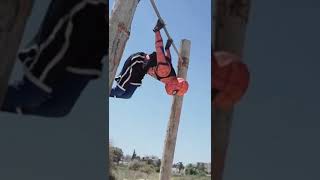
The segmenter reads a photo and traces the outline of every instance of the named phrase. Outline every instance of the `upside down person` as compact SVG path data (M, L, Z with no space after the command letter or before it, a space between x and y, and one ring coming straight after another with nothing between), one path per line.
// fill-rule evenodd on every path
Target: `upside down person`
M234 105L241 100L245 93L249 85L250 75L248 70L247 65L242 62L240 57L232 53L223 51L214 52L212 66L213 72L212 85L213 83L212 92L212 100L214 106L224 110L228 110Z
M107 55L107 30L106 15L108 3L104 0L53 0L50 5L46 15L36 36L28 47L18 53L18 59L22 62L25 71L22 80L16 84L9 87L1 110L9 112L27 114L50 117L62 117L68 114L71 110L84 89L90 81L99 77L102 70L102 58Z
M113 97L127 99L131 98L137 88L142 85L142 80L146 74L148 74L160 81L164 83L167 94L171 95L175 95L182 96L187 92L188 88L188 83L182 78L177 77L174 69L172 66L171 60L170 47L172 43L172 39L168 39L165 48L163 46L163 41L161 36L160 31L164 26L164 21L158 20L156 25L153 30L155 33L155 42L156 52L149 54L142 52L135 53L130 56L126 61L120 73L120 75L115 78L117 85L111 90L110 97Z

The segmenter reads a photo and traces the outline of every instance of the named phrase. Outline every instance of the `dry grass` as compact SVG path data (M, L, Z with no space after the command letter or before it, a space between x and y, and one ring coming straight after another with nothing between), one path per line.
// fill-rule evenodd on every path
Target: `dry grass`
M129 170L127 167L124 167L118 166L116 170L113 172L116 177L116 180L159 180L159 173L153 173L149 175L145 173L142 172ZM209 180L212 178L208 176L175 176L171 178L173 179L171 180Z

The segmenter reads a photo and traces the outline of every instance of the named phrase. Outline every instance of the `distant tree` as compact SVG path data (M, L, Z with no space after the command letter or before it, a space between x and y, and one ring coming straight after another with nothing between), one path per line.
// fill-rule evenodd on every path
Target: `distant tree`
M156 167L155 170L157 173L160 173L160 167Z
M160 168L161 164L161 160L159 158L156 162L156 167Z
M192 164L187 164L186 168L185 166L185 171L186 175L197 175L198 173L197 168L196 170L196 166L195 168Z
M187 164L185 168L189 168L187 169L192 168L194 167L193 164L189 163L190 164Z
M151 159L147 159L146 162L148 165L154 165L154 161Z
M200 176L202 176L207 174L205 163L197 163L196 169L197 169L199 177Z
M176 167L178 168L179 172L180 173L182 172L180 171L184 169L184 166L182 162L178 162Z
M155 170L158 174L160 172L161 162L161 160L159 159L155 162L154 167L155 165Z
M136 158L137 156L135 151L135 149L131 158L131 160L137 159Z
M147 174L148 176L153 173L156 172L155 167L152 165L148 164L144 164L140 169L140 171Z
M132 156L128 155L126 155L123 157L123 161L128 162L131 160Z
M114 162L118 164L119 162L123 157L123 153L122 149L121 149L117 147L113 147L111 146L110 150L111 154L111 158L110 159Z
M196 165L197 170L205 172L206 168L204 163L197 163L197 167Z
M110 175L109 178L109 180L116 180L114 176L112 175Z
M109 179L111 180L115 180L115 178L113 174L113 172L116 168L113 162L114 155L113 152L113 148L111 143L107 143L109 144L109 160L108 158L109 166L109 174L110 172Z
M144 166L144 163L136 159L132 161L131 161L128 166L130 170L138 171L139 170Z
M197 175L200 176L206 176L208 174L204 171L200 170L198 170Z
M177 168L177 164L173 164L172 166L173 168Z

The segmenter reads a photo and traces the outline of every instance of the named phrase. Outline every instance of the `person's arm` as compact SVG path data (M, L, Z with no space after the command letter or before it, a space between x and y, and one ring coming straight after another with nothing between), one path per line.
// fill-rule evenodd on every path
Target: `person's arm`
M172 39L168 39L166 43L165 49L166 55L164 56L166 56L168 60L170 60L171 63L171 57L170 48L173 41Z
M165 62L165 56L164 51L163 42L160 31L156 31L155 34L155 42L156 54L158 63L161 62Z

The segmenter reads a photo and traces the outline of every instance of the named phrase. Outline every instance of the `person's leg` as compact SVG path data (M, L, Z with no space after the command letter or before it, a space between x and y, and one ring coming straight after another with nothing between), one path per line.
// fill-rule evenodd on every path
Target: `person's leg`
M159 63L166 63L166 61L164 49L163 42L160 31L156 31L155 34L155 43L157 61Z
M169 63L172 60L168 61L166 56L165 55L163 48L163 44L162 39L160 32L161 31L157 31L155 34L156 38L156 49L157 59L156 74L160 77L166 77L170 74L171 68L171 64Z
M91 79L90 77L82 75L78 75L70 73L65 73L64 78L60 83L53 87L53 91L51 97L36 108L27 109L29 108L23 109L23 114L27 114L36 115L47 117L61 117L65 116L69 114L85 88L88 84Z
M125 94L122 95L122 98L126 99L130 99L134 93L138 86L134 85L130 85L130 87L129 85L125 93Z
M112 88L110 93L109 97L117 97L115 98L120 97L124 94L125 94L125 90L124 90L117 86L116 86Z
M50 94L39 88L26 78L23 78L22 80L15 84L9 85L1 110L1 111L5 111L15 113L20 113L22 107L31 109L38 106L45 101L50 97Z
M131 83L125 91L120 88L117 86L115 87L111 90L110 97L120 98L124 99L128 99L131 98L138 86L134 85L131 85Z

